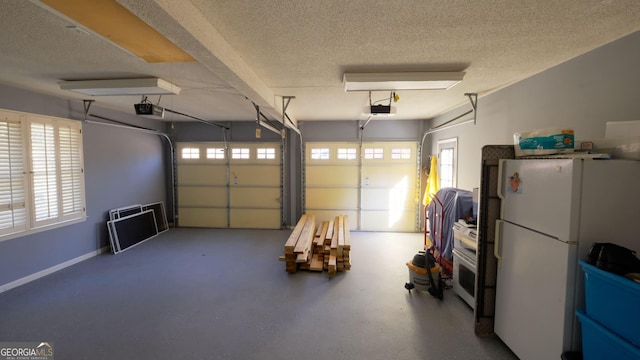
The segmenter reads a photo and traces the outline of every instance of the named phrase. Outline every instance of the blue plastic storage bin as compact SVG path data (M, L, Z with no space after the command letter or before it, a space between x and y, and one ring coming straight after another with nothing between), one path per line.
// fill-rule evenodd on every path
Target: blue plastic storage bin
M585 293L586 315L636 346L640 346L640 284L619 275L607 272L587 263L583 260L578 261L584 272L585 280Z
M576 313L580 320L582 331L582 344L583 360L598 360L609 359L640 360L640 349L625 340L598 323L582 312L578 310Z

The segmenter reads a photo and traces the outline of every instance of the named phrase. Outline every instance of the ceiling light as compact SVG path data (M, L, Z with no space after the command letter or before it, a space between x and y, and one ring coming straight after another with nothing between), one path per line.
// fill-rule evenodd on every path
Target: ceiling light
M180 94L181 88L165 80L157 78L138 78L136 79L118 79L61 81L59 85L62 90L69 90L81 93L86 95L97 96L132 95L151 95Z
M344 73L343 80L345 91L375 91L412 90L447 90L461 81L466 73L462 72L402 72L376 73Z

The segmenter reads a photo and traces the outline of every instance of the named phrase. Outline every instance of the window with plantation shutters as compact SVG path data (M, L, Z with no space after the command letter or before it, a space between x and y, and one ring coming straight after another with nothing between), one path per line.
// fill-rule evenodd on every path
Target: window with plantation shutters
M84 207L84 200L83 163L81 147L82 144L81 129L73 124L62 124L58 126L60 177L60 181L61 215L63 219L70 218L74 218L82 214Z
M31 169L33 200L33 218L35 226L44 225L58 218L58 185L56 161L55 130L53 124L47 121L38 118L38 122L31 123L30 135L31 137Z
M78 220L84 220L86 215L85 207L82 138L81 122L44 116L34 115L0 110L0 240L44 230Z
M18 116L11 116L8 114L0 117L0 235L26 230L25 187L24 154L22 123Z

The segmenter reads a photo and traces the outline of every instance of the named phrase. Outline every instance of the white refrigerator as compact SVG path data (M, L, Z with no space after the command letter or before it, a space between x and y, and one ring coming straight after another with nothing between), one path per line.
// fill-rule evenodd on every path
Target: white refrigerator
M496 224L494 251L498 263L496 289L494 331L511 350L522 360L560 359L562 352L580 350L581 344L580 326L575 315L576 308L584 308L584 280L577 260L585 258L594 242L612 242L640 252L640 222L637 216L640 205L640 161L579 159L532 159L528 160L502 160L499 167L498 195L501 199L501 215Z

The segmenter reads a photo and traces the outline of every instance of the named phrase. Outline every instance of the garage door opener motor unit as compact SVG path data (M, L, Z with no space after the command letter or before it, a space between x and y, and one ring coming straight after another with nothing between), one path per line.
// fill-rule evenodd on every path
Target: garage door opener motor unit
M137 115L148 116L152 116L162 118L164 118L164 114L165 110L163 107L159 106L146 102L134 104L134 108Z

